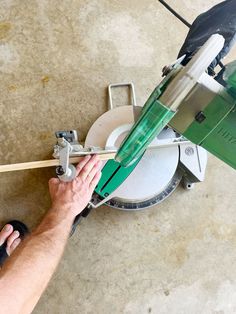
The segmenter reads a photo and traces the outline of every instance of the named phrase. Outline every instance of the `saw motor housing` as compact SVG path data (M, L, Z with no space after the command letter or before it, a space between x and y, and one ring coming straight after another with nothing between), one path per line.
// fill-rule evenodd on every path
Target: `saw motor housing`
M216 34L211 37L186 66L182 67L178 65L170 72L164 80L154 91L143 108L140 118L133 127L130 133L121 145L119 150L116 156L116 160L122 165L126 167L132 165L146 149L155 136L157 136L167 124L191 142L203 147L210 152L231 166L236 169L236 129L235 125L236 117L236 101L234 85L234 75L236 71L231 76L229 87L225 88L205 72L207 68L223 48L224 44L224 38L220 35Z
M169 123L170 126L192 142L202 147L235 169L236 169L236 100L230 92L208 75L204 73L187 97L183 101L180 106L176 115Z

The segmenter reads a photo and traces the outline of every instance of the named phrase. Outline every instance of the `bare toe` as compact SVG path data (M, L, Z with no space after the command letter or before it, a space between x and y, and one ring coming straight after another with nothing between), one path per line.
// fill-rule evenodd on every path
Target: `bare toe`
M8 255L10 255L12 250L11 251L11 247L14 241L18 238L19 238L20 234L19 231L16 230L8 237L7 242L7 248L6 248Z
M19 237L15 239L12 243L10 247L7 247L7 251L8 255L11 255L12 253L17 247L20 243L21 241L21 240Z
M9 224L6 224L2 230L1 229L0 236L0 245L2 245L13 232L13 226Z

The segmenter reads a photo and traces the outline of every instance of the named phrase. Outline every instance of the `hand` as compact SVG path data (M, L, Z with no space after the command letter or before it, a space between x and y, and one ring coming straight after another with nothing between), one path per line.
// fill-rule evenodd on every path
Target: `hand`
M87 156L77 165L76 170L77 170L76 177L73 181L69 182L62 182L57 178L53 178L49 180L49 190L52 202L52 209L54 209L61 212L62 211L67 214L73 218L79 214L86 206L90 200L93 192L100 179L101 175L101 162L95 154L93 157Z

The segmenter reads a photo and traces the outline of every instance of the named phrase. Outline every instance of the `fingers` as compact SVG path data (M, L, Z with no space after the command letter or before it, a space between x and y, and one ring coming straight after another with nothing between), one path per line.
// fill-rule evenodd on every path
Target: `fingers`
M95 156L92 156L89 160L84 166L82 170L81 170L79 174L79 178L83 181L86 181L87 177L89 176L91 171L96 164L97 164L99 160L97 155L93 155ZM92 176L91 181L93 178Z
M2 245L10 235L13 231L13 229L12 225L8 224L6 224L0 233L0 245Z
M86 156L80 161L76 167L76 176L78 176L82 170L89 161L91 159L91 155L88 155Z
M86 181L89 185L93 179L98 172L100 172L101 167L102 165L102 161L98 161L91 170L88 174L86 180Z
M100 179L102 174L101 172L97 172L91 182L89 187L91 191L95 191L94 190L96 187Z

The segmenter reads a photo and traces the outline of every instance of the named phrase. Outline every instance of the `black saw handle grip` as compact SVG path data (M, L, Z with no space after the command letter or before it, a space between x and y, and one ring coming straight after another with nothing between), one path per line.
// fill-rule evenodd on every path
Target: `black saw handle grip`
M220 3L214 6L207 11L199 15L190 26L190 30L180 51L178 57L185 55L186 56L182 63L185 66L206 41L210 38L210 36L217 33L221 35L225 38L225 44L223 49L212 63L209 69L209 74L214 76L214 69L229 52L236 42L236 0L228 0Z

